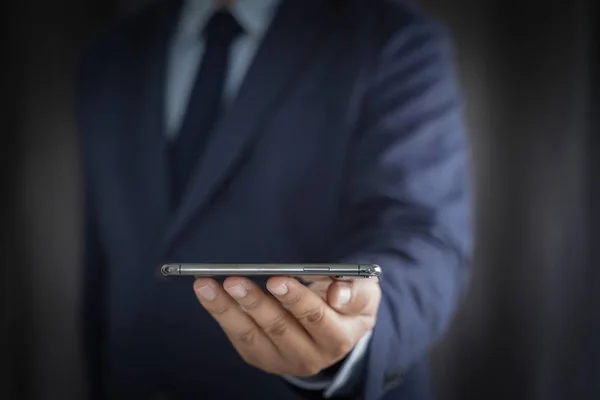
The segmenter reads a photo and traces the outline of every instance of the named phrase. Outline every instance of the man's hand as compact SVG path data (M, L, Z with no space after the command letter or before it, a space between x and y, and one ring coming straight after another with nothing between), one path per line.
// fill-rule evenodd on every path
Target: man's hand
M273 297L248 279L239 277L232 277L225 280L223 287L211 278L198 278L193 285L199 301L220 325L240 355L247 363L268 373L305 377L314 375L344 358L364 335L373 328L381 296L378 279L361 279L350 281L336 281L317 279L308 287L290 277L272 277L266 284Z

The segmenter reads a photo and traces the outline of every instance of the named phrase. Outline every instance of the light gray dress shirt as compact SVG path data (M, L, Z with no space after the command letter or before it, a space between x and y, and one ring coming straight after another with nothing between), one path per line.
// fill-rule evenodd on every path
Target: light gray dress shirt
M201 36L202 30L216 9L215 1L203 0L185 0L175 33L170 46L167 75L167 85L165 93L165 130L170 140L176 137L183 119L196 74L203 56L204 46ZM237 38L232 45L224 96L226 104L234 98L240 86L275 12L280 0L235 0L229 10L244 29L244 34ZM370 332L355 346L333 379L317 376L310 378L301 378L290 376L283 376L291 383L299 387L310 390L324 390L324 397L334 396L346 385L352 370L365 355L371 334Z

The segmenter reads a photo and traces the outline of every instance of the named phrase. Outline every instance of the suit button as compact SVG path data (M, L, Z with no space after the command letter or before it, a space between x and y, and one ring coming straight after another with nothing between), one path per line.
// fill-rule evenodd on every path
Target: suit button
M403 376L404 372L402 368L398 367L399 368L394 368L387 371L384 376L384 381L383 386L387 389L401 384L403 380Z

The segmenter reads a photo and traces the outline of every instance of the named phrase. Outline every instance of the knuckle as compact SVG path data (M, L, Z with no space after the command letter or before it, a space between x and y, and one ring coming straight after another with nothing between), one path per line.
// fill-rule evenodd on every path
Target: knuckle
M244 352L239 352L240 355L244 362L249 365L256 368L262 369L262 366L260 361L258 357L252 353Z
M253 310L258 308L262 305L263 301L263 299L259 296L258 296L251 299L246 303L244 303L244 307L248 310Z
M236 341L244 345L248 346L252 346L256 344L258 338L258 334L259 334L258 330L256 327L252 327L241 332L236 335Z
M314 376L321 372L322 368L318 367L316 363L312 362L305 362L298 365L297 366L297 372L294 374L301 377L309 377Z
M267 324L264 328L265 333L270 336L277 337L283 336L288 330L288 324L285 317L280 315Z
M301 313L297 317L303 325L316 325L322 322L325 316L325 309L323 305L319 305L319 306L309 309Z
M343 357L346 355L353 349L354 345L350 340L341 340L331 347L331 352L334 358L338 358Z
M288 295L288 296L285 301L286 305L292 306L299 303L301 301L302 297L299 293L295 293Z
M261 368L264 371L270 374L277 375L293 375L294 372L289 369L284 362L280 362L283 360L279 360L279 362L271 362Z
M277 375L286 374L286 369L279 366L271 362L265 362L264 358L259 356L254 352L242 352L238 351L243 361L247 364L253 367L261 370L269 374ZM293 375L293 372L288 373Z
M210 311L213 315L218 316L220 316L226 313L230 310L230 306L228 304L224 303L220 304L218 304L213 307Z

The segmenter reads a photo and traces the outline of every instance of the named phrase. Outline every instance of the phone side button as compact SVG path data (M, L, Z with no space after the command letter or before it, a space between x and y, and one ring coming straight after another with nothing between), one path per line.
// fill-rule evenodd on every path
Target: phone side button
M328 267L304 267L303 270L305 272L325 272L330 271L330 268Z

